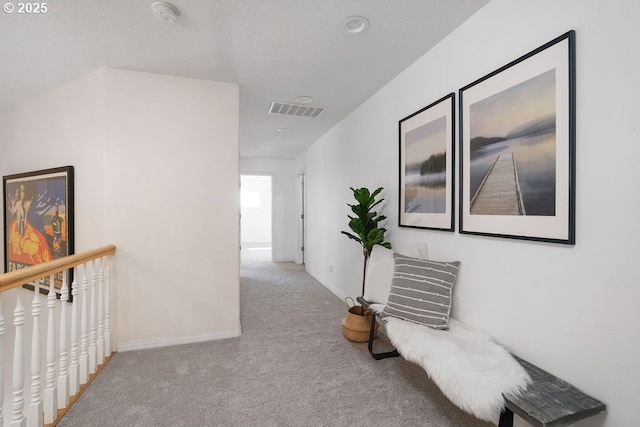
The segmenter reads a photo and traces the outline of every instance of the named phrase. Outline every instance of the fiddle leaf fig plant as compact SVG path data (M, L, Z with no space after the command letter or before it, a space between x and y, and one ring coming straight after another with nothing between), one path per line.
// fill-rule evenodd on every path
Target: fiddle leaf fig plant
M358 242L362 247L364 259L362 289L362 295L364 295L367 262L375 245L380 245L391 250L391 244L384 241L386 229L380 226L380 222L386 219L386 216L377 214L373 209L385 199L381 198L376 201L376 197L382 192L383 187L379 187L372 193L366 188L351 189L357 204L347 204L355 216L348 215L349 221L349 227L353 233L342 231L340 232L349 238Z

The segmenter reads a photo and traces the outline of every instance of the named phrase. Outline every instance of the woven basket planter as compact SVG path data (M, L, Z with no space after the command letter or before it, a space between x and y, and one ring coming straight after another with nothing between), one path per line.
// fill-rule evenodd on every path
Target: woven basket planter
M347 297L348 313L342 321L343 334L347 340L354 342L366 342L368 341L373 313L368 310L363 310L363 307L359 305L355 305L349 306L348 300L354 301L351 298ZM377 336L378 328L378 324L376 321L374 331L374 337Z

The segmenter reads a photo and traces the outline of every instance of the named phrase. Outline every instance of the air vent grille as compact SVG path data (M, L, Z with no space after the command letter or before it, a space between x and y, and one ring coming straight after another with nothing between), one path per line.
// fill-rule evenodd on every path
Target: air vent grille
M320 116L326 109L326 107L322 107L289 103L273 101L269 109L269 114L274 114L290 116L316 118Z

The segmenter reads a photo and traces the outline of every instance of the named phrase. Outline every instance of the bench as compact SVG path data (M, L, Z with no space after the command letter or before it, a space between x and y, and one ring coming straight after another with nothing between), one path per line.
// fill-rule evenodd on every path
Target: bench
M532 381L521 396L504 398L506 405L500 416L498 427L512 427L515 413L533 426L540 427L556 427L567 426L580 420L597 414L606 410L606 404L584 393L575 387L559 378L518 357L514 357L530 375ZM401 356L397 350L375 353L373 347L375 337L374 328L377 316L372 316L372 320L368 343L368 349L372 357L377 360ZM357 301L366 309L371 304L362 297L358 297Z
M537 427L557 427L566 426L602 412L606 410L606 404L584 393L572 385L526 361L520 358L513 356L518 363L526 370L532 380L523 393L517 396L505 396L505 406L500 415L498 427L512 427L515 413L530 424ZM382 282L386 282L393 273L389 273L388 257L382 257L372 256L369 261L380 265L368 265L367 274L371 273L382 275ZM367 278L367 285L371 284L376 289L365 294L369 300L359 296L357 300L366 310L375 300L370 296L381 296L380 291L388 293L389 285L381 285L379 277L373 279ZM372 318L368 344L368 349L373 358L377 360L400 356L399 352L395 350L378 353L373 350L375 323L380 316L374 314ZM420 255L425 258L426 248ZM387 300L381 297L382 302Z
M545 427L554 427L567 426L580 420L597 414L606 410L606 405L602 402L585 394L570 384L518 357L514 356L518 362L522 365L532 378L532 382L521 396L504 399L507 404L501 415L499 427L509 427L513 425L513 417L515 413L534 426Z

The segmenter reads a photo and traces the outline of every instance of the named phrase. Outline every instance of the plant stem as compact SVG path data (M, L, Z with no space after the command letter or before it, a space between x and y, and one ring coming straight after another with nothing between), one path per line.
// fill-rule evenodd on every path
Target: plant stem
M368 259L369 258L366 253L364 254L363 271L362 292L362 297L364 297L365 288L366 270Z

